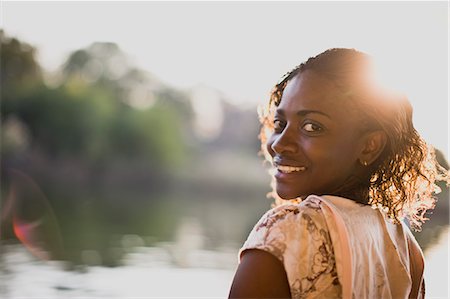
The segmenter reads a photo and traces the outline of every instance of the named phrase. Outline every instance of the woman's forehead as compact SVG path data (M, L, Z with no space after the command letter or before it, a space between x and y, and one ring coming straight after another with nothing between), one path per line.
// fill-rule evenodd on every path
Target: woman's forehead
M348 105L346 101L343 100L344 97L342 92L334 82L313 71L306 71L301 73L288 82L284 90L280 104L278 108L284 110L316 109L333 110Z

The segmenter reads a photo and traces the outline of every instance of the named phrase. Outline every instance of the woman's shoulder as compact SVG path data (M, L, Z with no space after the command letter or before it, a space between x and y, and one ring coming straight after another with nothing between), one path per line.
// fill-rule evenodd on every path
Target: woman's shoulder
M337 278L332 245L326 221L322 209L322 199L318 197L309 197L303 201L286 203L275 207L266 212L252 230L240 251L240 258L250 249L258 249L270 253L281 262L286 272L293 298L303 298L310 294L326 290L337 294L341 291Z
M302 201L293 201L276 206L266 212L260 219L255 227L257 228L264 227L269 228L277 224L298 220L305 216L318 217L322 216L321 207L321 201L316 197L309 197Z
M317 237L316 234L326 235L328 231L327 225L321 207L321 200L317 197L310 197L300 202L289 202L275 207L266 212L258 221L250 233L245 245L266 244L275 242L282 243L294 241L300 241L303 239L308 239L312 236Z

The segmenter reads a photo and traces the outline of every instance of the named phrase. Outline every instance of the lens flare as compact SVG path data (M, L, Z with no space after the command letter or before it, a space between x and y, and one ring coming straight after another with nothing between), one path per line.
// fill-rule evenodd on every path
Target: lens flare
M15 237L32 254L37 258L46 260L62 258L63 251L62 240L57 222L52 208L48 200L37 184L27 175L19 171L10 169L6 171L6 175L9 181L7 185L8 191L8 195L2 205L2 212L1 216L2 228L0 238L3 240Z
M22 222L16 218L13 219L13 230L15 235L20 242L25 245L26 248L36 257L43 260L50 260L50 254L46 251L42 249L46 246L39 241L39 230L42 225L42 221L40 220L30 223Z

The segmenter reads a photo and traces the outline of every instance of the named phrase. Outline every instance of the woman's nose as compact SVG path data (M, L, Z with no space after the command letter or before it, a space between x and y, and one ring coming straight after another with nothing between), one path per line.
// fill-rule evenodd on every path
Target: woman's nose
M273 137L273 141L270 145L270 149L277 154L287 153L295 153L297 149L298 145L297 146L297 141L292 134L288 128L286 127L282 132L276 135L272 136Z

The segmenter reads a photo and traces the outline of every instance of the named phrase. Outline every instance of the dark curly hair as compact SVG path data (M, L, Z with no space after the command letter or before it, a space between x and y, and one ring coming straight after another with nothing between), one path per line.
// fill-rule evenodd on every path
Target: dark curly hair
M260 131L261 149L267 160L272 161L267 149L267 138L273 131L273 123L274 111L281 101L284 89L289 81L296 76L307 70L311 70L332 81L337 85L352 108L358 111L362 130L382 129L387 135L387 143L380 157L368 167L367 175L364 182L368 203L384 212L391 219L396 223L407 216L411 226L418 231L426 219L425 215L426 211L435 208L435 194L439 192L439 188L434 182L439 181L446 181L448 186L450 182L450 173L437 163L433 147L425 142L415 129L412 122L412 107L405 95L389 89L379 83L374 75L374 65L370 56L354 49L333 48L307 60L282 77L280 81L272 90L269 103L266 108L259 111L262 126ZM276 204L283 202L273 190L270 194L276 199ZM274 182L272 179L272 185L274 191Z

